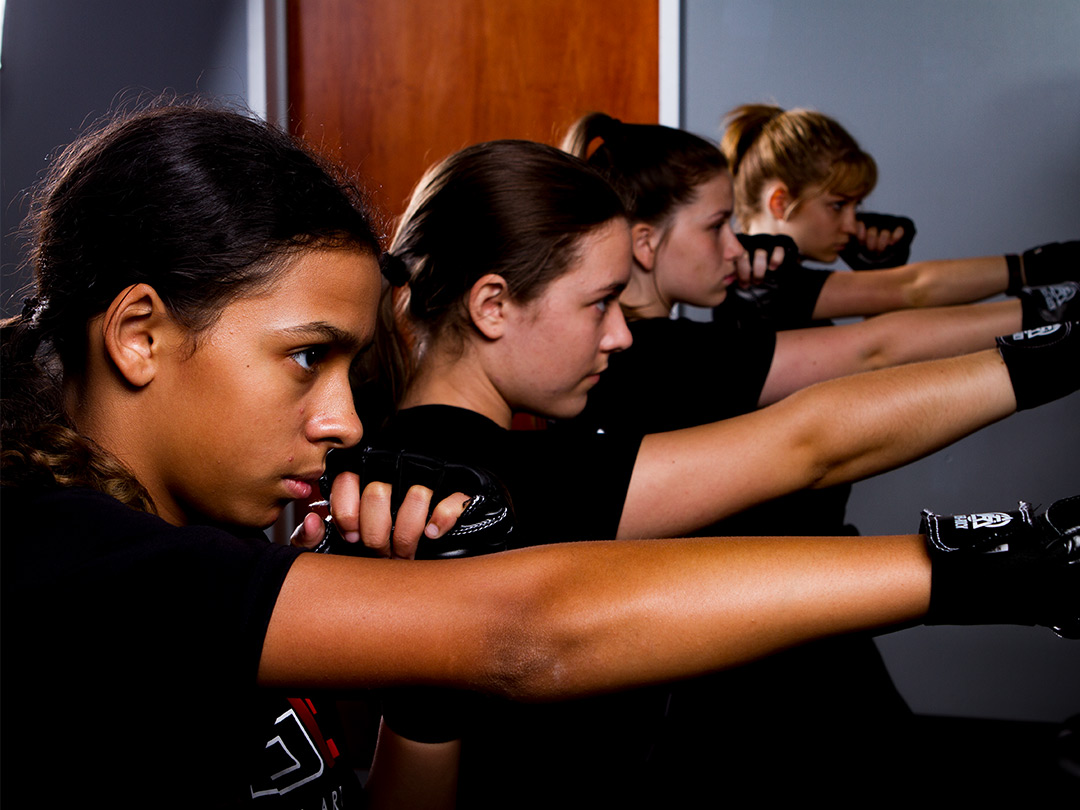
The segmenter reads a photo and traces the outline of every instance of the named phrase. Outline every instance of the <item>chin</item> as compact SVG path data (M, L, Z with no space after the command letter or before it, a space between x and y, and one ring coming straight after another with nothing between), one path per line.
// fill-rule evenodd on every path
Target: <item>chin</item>
M839 251L834 250L803 254L802 258L811 261L824 264L830 264L836 261L839 257Z

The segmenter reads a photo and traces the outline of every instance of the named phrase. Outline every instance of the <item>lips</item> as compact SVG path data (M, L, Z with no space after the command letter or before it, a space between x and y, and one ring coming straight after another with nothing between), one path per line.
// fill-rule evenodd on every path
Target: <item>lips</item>
M285 487L291 498L300 500L309 499L317 490L319 475L305 475L294 477L290 476L283 479Z

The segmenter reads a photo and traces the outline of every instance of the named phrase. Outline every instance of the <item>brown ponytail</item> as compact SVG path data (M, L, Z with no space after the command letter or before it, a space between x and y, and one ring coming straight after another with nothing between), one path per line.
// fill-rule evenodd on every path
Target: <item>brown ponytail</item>
M837 121L816 111L801 109L786 111L771 105L749 104L732 109L725 118L721 147L733 170L736 205L736 216L744 222L761 214L763 189L771 179L783 182L793 200L802 199L805 194L835 193L852 198L863 198L876 186L877 168L873 159Z

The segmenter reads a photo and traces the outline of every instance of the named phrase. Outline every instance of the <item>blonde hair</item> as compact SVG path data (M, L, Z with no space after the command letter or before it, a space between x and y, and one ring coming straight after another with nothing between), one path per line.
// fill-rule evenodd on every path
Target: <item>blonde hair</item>
M838 122L822 113L805 109L784 110L775 105L749 104L734 108L725 116L721 146L734 177L735 205L736 216L743 222L762 213L762 194L766 182L777 179L784 183L794 201L801 201L807 194L832 193L851 198L866 197L877 183L877 168L874 160Z

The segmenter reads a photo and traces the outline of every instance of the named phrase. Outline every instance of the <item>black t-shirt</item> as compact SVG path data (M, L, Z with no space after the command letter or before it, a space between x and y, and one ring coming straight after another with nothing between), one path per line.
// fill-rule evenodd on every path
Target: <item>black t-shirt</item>
M631 322L634 342L627 350L612 356L608 369L591 392L585 411L567 426L584 431L633 431L646 434L675 430L720 421L756 410L775 352L776 334L772 329L726 321L701 322L657 318ZM852 488L846 484L819 490L802 490L751 508L697 531L698 536L837 535L854 534L855 530L845 523L845 509Z
M476 412L444 405L427 405L401 410L372 442L377 447L409 450L454 462L483 467L500 479L510 494L516 514L514 544L519 547L582 540L613 539L616 534L641 439L641 435L591 436L571 435L549 430L509 431Z
M17 801L76 807L95 799L111 807L211 807L250 803L254 807L308 807L336 798L338 807L358 807L363 798L352 770L335 766L339 752L325 722L332 717L315 703L254 688L265 634L280 588L299 550L269 543L261 532L242 537L208 526L174 527L157 517L127 507L103 493L77 488L27 493L4 486L2 490L4 609L4 790Z
M775 332L767 328L743 327L727 322L704 323L684 319L650 318L629 323L633 344L626 350L611 356L608 369L602 374L599 383L590 391L586 408L573 423L584 428L651 434L719 421L755 410L771 365L776 341Z
M521 808L631 806L648 748L656 738L666 698L666 690L641 690L630 693L536 706L479 699L469 707L470 720L464 732L458 806L465 808ZM549 430L506 430L476 412L450 406L430 405L401 410L372 442L377 447L408 450L487 469L505 484L515 507L514 544L520 547L556 542L615 538L641 436L587 435Z
M825 283L834 271L803 267L789 268L785 266L767 274L765 283L746 289L733 286L723 302L713 309L713 321L747 327L766 327L779 331L829 325L831 321L813 319L812 314Z

